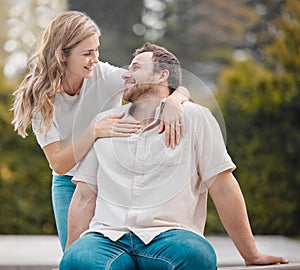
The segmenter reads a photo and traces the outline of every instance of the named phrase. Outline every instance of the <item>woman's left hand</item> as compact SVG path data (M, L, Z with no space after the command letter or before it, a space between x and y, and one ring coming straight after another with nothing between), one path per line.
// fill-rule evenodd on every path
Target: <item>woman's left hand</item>
M170 95L166 100L161 114L160 123L160 127L158 133L163 133L161 132L165 131L165 135L166 143L167 147L172 146L170 147L175 148L179 143L182 136L184 136L185 132L184 114L183 107L181 103L173 99Z

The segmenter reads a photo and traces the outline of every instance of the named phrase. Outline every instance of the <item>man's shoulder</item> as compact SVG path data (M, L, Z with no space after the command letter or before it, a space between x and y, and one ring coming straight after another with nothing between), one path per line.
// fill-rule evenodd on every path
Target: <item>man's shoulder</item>
M195 116L196 117L202 116L208 113L210 113L210 110L206 107L197 103L192 102L188 101L187 101L183 103L183 107L185 115L189 117Z
M119 113L126 112L128 110L131 105L131 103L127 103L129 104L121 105L116 107L102 112L98 114L95 118L97 120L103 119L104 118L110 115L121 114Z

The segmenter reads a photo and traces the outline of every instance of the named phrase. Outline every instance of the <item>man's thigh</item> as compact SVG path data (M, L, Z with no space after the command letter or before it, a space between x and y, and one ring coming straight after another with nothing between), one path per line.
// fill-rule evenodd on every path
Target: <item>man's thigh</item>
M82 269L86 270L90 269L97 270L133 270L137 269L135 265L134 261L130 254L127 252L126 247L117 242L112 241L101 234L95 233L88 233L73 243L65 252L61 261L59 268L61 270L82 270Z
M136 256L138 264L140 270L149 269L153 270L158 269L176 269L193 270L197 269L216 270L216 255L214 250L207 240L200 236L192 232L185 230L171 230L161 234L152 240L151 243L138 250Z

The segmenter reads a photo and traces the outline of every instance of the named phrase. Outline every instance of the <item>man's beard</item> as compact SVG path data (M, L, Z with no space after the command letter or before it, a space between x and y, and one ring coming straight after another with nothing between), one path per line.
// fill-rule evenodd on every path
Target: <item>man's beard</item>
M123 98L124 98L125 101L132 102L132 103L142 99L143 98L150 97L154 94L156 94L159 88L159 85L155 83L142 83L140 84L136 84L130 87L125 89Z

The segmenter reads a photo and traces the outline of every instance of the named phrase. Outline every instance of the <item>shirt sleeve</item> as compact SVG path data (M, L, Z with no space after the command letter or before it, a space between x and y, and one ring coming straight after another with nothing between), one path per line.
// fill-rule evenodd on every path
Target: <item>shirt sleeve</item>
M89 184L97 185L97 179L98 165L98 161L94 147L92 147L87 154L80 162L72 179L73 183L79 182L83 182Z
M120 68L110 64L107 62L99 62L102 76L103 80L104 79L110 74L116 71L120 70Z
M38 131L38 128L40 124L41 120L41 115L39 112L32 120L32 128L37 140L37 141L41 148L42 148L54 142L60 141L60 135L58 130L54 122L54 120L52 123L49 130L48 130L46 134L42 134L44 133Z
M226 147L219 125L217 121L209 110L205 108L201 108L201 116L197 119L195 136L196 136L196 148L197 164L198 172L207 189L213 182L215 177L220 173L224 171L229 170L233 171L236 167L228 153Z
M124 88L124 81L122 78L122 76L126 70L125 69L114 66L106 62L105 63L101 62L100 61L100 66L102 78L102 85L101 87L102 91L106 91L108 92L111 99L116 99L117 101L122 99Z

